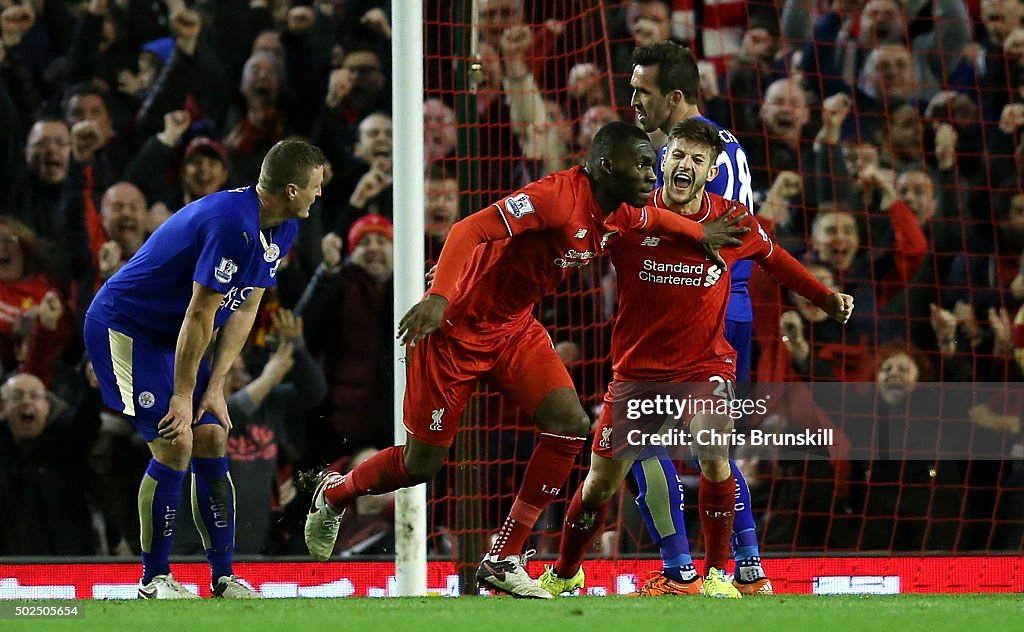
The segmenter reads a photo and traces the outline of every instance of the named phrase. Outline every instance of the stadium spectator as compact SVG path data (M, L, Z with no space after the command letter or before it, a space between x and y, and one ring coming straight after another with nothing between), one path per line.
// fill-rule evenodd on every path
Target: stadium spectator
M332 232L323 238L323 262L313 276L295 311L304 318L306 341L311 353L320 361L329 389L322 421L313 421L310 430L310 456L313 461L345 455L368 446L382 449L393 444L393 337L391 332L393 252L393 230L390 221L381 216L370 214L353 223L348 238L353 247L347 261L342 260L341 239Z
M237 522L239 528L235 549L240 554L264 553L272 549L270 539L275 516L280 516L289 499L278 479L279 468L296 463L300 457L295 440L304 439L305 429L301 427L307 412L320 404L328 391L323 374L305 346L302 319L285 308L273 313L273 335L276 347L255 380L249 373L242 355L236 359L225 383L225 393L233 425L233 433L228 439L227 449L238 509Z
M61 188L68 174L71 144L70 131L65 122L54 118L41 118L31 125L26 139L22 139L15 120L8 117L14 113L3 108L4 97L0 95L0 110L7 133L3 142L7 146L1 155L11 158L0 162L0 212L18 219L51 245L50 255L62 275L67 275L70 263L67 259L67 227L60 203ZM5 89L0 81L0 94Z
M71 317L60 303L64 301L60 286L51 274L45 246L26 225L10 217L0 216L0 365L9 371L19 365L15 334L16 327L25 316L37 314L43 316L48 333L35 329L36 325L32 323L28 330L36 332L37 342L45 342L51 349L47 356L59 355L73 338ZM50 305L54 301L58 302L57 306ZM44 305L42 314L38 311Z
M435 261L454 224L459 218L459 188L455 173L442 163L436 163L428 167L425 184L424 219L426 234L426 252L429 259Z
M327 192L333 197L324 201L321 221L323 234L331 232L347 236L350 228L360 217L370 214L375 214L390 218L393 213L392 169L393 155L392 121L389 115L373 112L361 120L358 127L358 141L351 154L339 157L338 161L333 163L335 172ZM354 248L354 244L347 244L350 249Z
M874 51L887 50L881 57L887 59L898 51L887 46L903 47L910 43L909 58L900 57L897 61L903 73L903 61L911 60L910 73L915 77L916 93L926 100L943 86L946 78L957 65L970 39L969 23L963 0L936 0L931 27L912 35L909 31L903 6L896 0L868 0L859 13L857 3L846 0L835 0L831 10L820 17L812 28L801 33L794 25L785 23L787 17L800 20L802 25L810 26L801 10L792 10L801 0L786 0L783 16L783 34L792 41L807 41L802 57L802 72L811 78L810 87L822 99L855 86L868 58ZM874 61L877 68L880 57L876 55Z
M31 374L23 373L8 378L0 389L4 422L0 426L0 500L11 518L0 525L0 554L21 556L34 555L88 555L94 552L88 509L80 487L86 471L84 445L89 445L98 424L77 425L70 422L68 406L50 395L41 381Z

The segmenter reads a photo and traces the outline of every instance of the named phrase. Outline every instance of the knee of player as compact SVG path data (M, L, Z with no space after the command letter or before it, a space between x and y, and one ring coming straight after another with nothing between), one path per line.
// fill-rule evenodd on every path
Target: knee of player
M543 431L564 436L586 437L590 433L591 419L578 404L562 411L558 414L550 415L536 419L537 426Z
M431 456L412 454L406 450L403 460L406 471L411 484L418 484L432 481L440 471L444 463L444 458L440 459Z
M584 503L591 506L605 503L609 501L621 485L622 481L615 482L607 478L600 476L594 476L592 471L584 481L582 494L582 498Z
M227 440L227 434L223 428L217 424L204 424L193 428L192 451L196 456L205 457L214 457L226 455Z
M160 438L150 442L151 450L157 461L175 469L184 469L187 465L193 450L193 434L191 428L185 430L172 440Z

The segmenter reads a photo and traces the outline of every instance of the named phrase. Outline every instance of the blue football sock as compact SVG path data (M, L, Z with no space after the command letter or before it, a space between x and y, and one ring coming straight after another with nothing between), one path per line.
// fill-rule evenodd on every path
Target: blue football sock
M193 474L192 493L193 518L201 536L207 559L211 567L213 582L220 577L232 575L232 563L234 551L235 510L234 489L228 470L228 460L226 456L211 458L193 457L191 461Z
M663 573L675 582L691 581L697 576L690 552L684 517L685 498L683 485L680 481L674 464L666 455L655 459L637 460L630 468L639 488L639 494L636 501L649 533L660 551L663 562Z
M140 484L138 500L140 519L140 536L142 553L143 571L142 583L147 584L156 576L170 573L169 554L175 527L182 485L186 472L175 470L152 458Z
M733 459L730 459L730 468L736 481L735 512L732 542L733 553L735 561L741 561L760 556L757 536L751 503L751 499L747 482Z

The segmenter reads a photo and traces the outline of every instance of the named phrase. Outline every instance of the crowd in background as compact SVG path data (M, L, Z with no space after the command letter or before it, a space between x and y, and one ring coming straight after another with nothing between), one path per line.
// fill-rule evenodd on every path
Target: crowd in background
M104 408L81 343L82 317L94 293L172 212L212 191L254 184L264 152L282 137L303 136L322 148L330 162L323 193L281 268L250 341L226 383L234 428L227 445L237 495L238 553L299 554L306 496L294 486L298 470L330 464L343 472L393 442L392 156L395 149L390 115L391 3L374 0L0 0L0 402L0 505L11 519L0 521L0 555L131 555L139 553L136 488L149 454L128 420ZM471 3L426 3L426 84L425 113L425 242L433 260L469 194L479 207L549 172L579 164L598 128L613 120L632 120L629 55L635 46L670 38L691 47L701 64L701 112L735 133L747 151L750 172L735 176L753 191L760 223L826 284L855 296L857 312L845 329L757 273L750 284L755 306L756 382L878 382L877 416L898 421L910 407L919 382L1019 382L1018 347L1024 346L1024 190L1020 182L1024 145L1024 0L618 0L480 0L475 59L459 53ZM1024 467L1018 461L777 461L752 452L743 457L766 550L1021 550L1024 536ZM449 553L459 525L449 499L458 493L483 496L482 530L496 530L533 442L521 415L494 397L483 395L469 420L474 446L432 486L432 547ZM608 342L616 304L614 269L602 261L575 276L539 310L586 403L597 406L609 377ZM351 554L391 552L390 497L365 498L347 517L336 551ZM638 519L625 501L608 541L624 553L643 548ZM986 408L969 414L977 431L1020 436L1020 416ZM201 550L185 528L175 545L182 554ZM465 488L465 467L487 470Z

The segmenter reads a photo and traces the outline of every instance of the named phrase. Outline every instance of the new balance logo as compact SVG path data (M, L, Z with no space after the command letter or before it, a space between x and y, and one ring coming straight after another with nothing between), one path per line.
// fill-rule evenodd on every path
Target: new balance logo
M446 408L434 409L431 414L432 420L429 430L438 432L442 431L442 418Z
M577 239L581 239L585 238L588 232L589 231L585 228L579 228L575 235L576 240Z
M660 241L660 237L652 236L648 236L643 239L641 243L642 246L655 247L659 245Z

